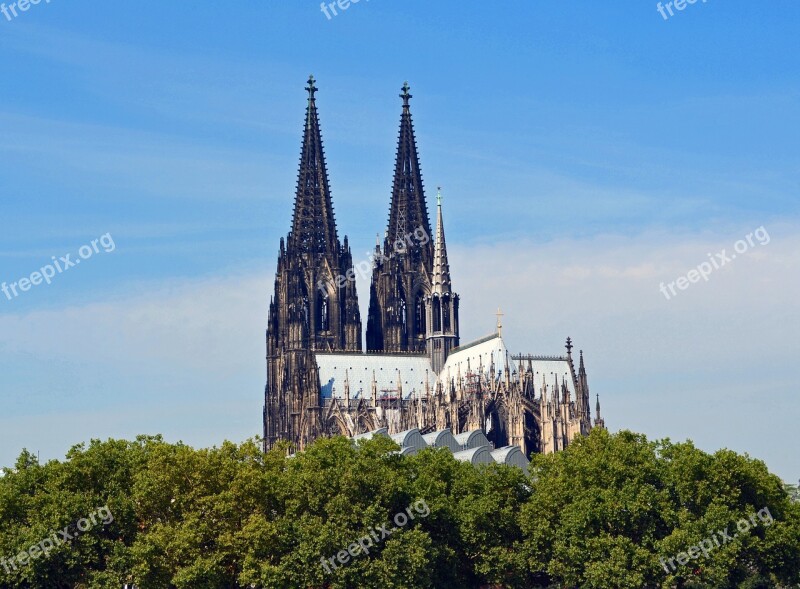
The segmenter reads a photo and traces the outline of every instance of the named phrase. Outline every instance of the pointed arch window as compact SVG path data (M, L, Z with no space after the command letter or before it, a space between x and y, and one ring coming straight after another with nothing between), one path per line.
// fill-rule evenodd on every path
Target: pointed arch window
M306 328L310 327L309 326L310 313L309 310L309 302L308 298L304 296L302 300L301 317L303 323Z
M300 317L305 328L308 330L311 318L310 307L310 302L307 289L304 281L300 280L299 282L301 298L301 302Z
M317 298L317 302L316 306L317 312L317 326L320 331L330 331L330 311L329 298L327 293L319 292Z
M399 306L399 320L402 327L402 332L404 336L407 332L407 307L405 299L401 299Z
M407 306L408 304L406 294L402 284L398 278L397 286L398 300L398 322L402 328L402 335L404 339L407 335L408 331L407 320L408 322L408 314Z
M415 311L416 335L424 335L426 332L426 309L424 295L421 291L416 298Z

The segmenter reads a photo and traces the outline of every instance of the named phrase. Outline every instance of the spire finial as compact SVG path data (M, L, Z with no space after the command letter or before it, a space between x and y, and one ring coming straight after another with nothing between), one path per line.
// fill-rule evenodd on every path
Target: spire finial
M499 306L496 314L497 318L497 332L498 336L502 336L502 324L501 319L504 315L504 314Z
M438 186L437 189L437 206L441 206L442 197L441 192L441 186Z
M568 356L571 356L573 347L574 347L572 343L571 337L567 337L565 348L567 349L567 352Z
M308 81L308 85L305 89L309 94L309 99L313 101L315 97L314 94L318 89L315 84L315 79L313 75L310 75Z
M402 93L400 96L404 102L403 107L408 108L409 106L409 102L412 97L413 96L409 93L410 87L406 80L402 88Z

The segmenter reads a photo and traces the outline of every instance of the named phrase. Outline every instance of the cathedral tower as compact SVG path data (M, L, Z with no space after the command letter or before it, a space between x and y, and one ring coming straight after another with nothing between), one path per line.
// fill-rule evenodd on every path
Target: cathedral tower
M314 352L343 350L357 352L361 350L361 323L355 281L346 278L353 266L347 236L342 246L338 238L315 100L316 86L312 75L307 83L308 100L291 232L280 243L274 296L270 302L267 335L267 384L265 392L264 425L264 444L267 449L280 437L300 445L318 429L322 403L318 393L319 381Z
M409 103L412 97L406 82L400 96L403 102L388 227L382 245L378 244L375 251L367 328L367 351L412 352L424 353L426 349L428 311L425 300L432 294L431 276L433 271L434 249Z
M430 356L433 371L438 374L441 370L451 350L459 345L459 326L458 311L459 299L458 295L452 292L442 213L441 196L440 191L437 195L437 219L431 294L426 300L428 311L426 337L427 349Z

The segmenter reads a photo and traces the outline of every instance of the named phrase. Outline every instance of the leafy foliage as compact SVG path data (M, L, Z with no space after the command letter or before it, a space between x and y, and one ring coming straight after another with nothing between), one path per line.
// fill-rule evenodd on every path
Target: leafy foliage
M800 502L800 484L795 485L793 484L785 484L784 488L787 493L793 501Z
M0 557L8 560L105 505L114 516L111 522L91 528L27 564L0 565L0 587L18 589L119 589L123 583L135 583L143 589L429 588L526 587L633 588L654 587L787 587L800 582L800 504L794 503L763 463L724 450L709 456L689 443L653 442L629 432L612 435L598 429L559 454L535 457L529 478L517 468L498 466L476 468L456 461L448 451L428 449L413 457L398 456L395 444L385 437L355 444L341 437L321 440L291 459L282 447L263 455L255 441L201 450L165 442L159 437L140 437L131 442L112 440L73 447L65 459L41 465L26 451L0 481ZM758 525L689 564L667 571L661 562L767 507L774 521ZM393 530L344 564L330 560L382 526ZM403 513L417 516L400 526L395 516ZM427 508L425 515L408 509L422 502Z

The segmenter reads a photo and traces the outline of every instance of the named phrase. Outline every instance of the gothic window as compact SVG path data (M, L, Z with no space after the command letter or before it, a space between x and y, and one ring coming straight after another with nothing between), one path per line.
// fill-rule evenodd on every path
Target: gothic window
M330 331L330 316L329 299L327 293L319 292L317 298L317 323L319 331Z
M436 295L433 299L433 332L442 332L442 309L441 300Z
M398 321L402 327L402 335L405 339L408 331L407 321L408 319L407 310L407 299L405 291L399 277L397 284L398 302Z
M416 302L416 331L417 335L424 335L426 332L426 310L424 300L424 296L421 292L417 295Z
M295 279L298 286L299 301L298 310L298 317L306 329L308 329L311 321L310 310L310 302L308 290L301 274L297 272Z
M451 328L450 315L450 307L448 298L445 298L442 302L443 324L443 331L449 332Z
M399 306L399 312L400 316L399 319L402 326L402 331L404 335L407 333L407 307L405 299L401 299Z

